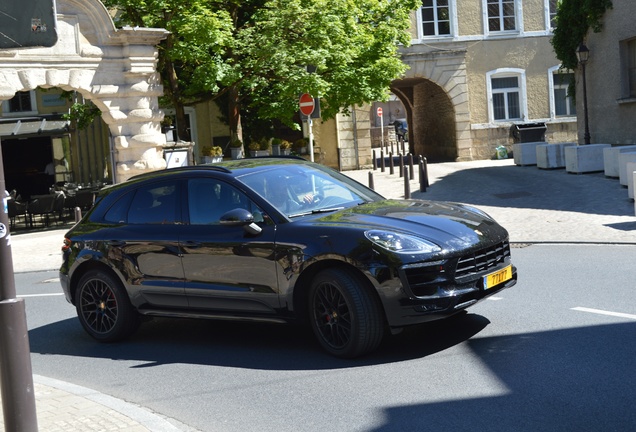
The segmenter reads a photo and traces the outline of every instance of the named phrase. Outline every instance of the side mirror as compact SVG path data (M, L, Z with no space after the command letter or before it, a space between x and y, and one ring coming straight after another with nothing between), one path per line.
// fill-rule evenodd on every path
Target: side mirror
M221 216L220 221L221 226L243 226L247 233L254 235L259 234L262 230L254 221L254 217L251 212L245 209L240 208L236 208L225 213Z

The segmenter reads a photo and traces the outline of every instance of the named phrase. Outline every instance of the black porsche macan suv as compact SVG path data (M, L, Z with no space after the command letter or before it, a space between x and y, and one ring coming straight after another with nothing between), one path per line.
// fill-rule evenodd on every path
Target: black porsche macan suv
M387 330L452 316L493 293L516 284L517 270L511 263L507 231L481 211L461 204L415 200L387 200L368 188L331 169L296 158L258 158L151 172L99 191L93 208L66 234L60 278L67 300L75 305L82 326L95 339L106 342L121 340L132 334L139 325L141 315L281 322L308 321L322 347L335 356L352 358L376 350Z

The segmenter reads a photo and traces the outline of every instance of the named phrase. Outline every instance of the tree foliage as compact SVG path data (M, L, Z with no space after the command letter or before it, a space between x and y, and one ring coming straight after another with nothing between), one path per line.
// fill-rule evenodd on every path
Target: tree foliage
M554 35L551 40L556 56L562 63L563 68L575 70L579 63L576 56L576 51L585 38L590 28L595 32L600 32L602 28L602 24L601 20L606 10L612 7L612 0L560 0L557 7L556 22L556 26L554 30Z
M184 106L223 97L227 97L229 122L233 137L240 136L240 113L243 106L258 118L278 119L289 125L298 109L298 96L305 91L322 99L322 117L328 118L354 104L387 99L390 82L400 76L407 68L397 54L399 44L409 44L410 13L419 3L414 0L103 0L106 7L118 9L117 24L168 29L172 33L160 46L159 69L163 78L165 97L176 110L179 123L179 109Z

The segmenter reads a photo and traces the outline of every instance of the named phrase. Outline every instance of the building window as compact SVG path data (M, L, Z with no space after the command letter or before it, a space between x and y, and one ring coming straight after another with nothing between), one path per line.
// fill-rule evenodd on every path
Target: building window
M493 122L526 120L526 100L525 71L521 69L511 68L503 68L488 72L486 75L487 85L487 90L490 103L488 105L489 121Z
M521 119L520 100L519 76L512 76L510 77L495 77L491 78L493 109L493 115L495 120L510 120Z
M549 21L550 29L554 29L556 26L556 20L557 8L558 0L548 0L549 4L548 6L549 8L548 12L549 14Z
M23 92L17 92L13 98L3 102L2 105L3 114L11 116L36 114L37 110L35 99L35 91L25 91Z
M515 4L515 0L486 0L487 17L488 25L488 32L496 32L513 31L517 30Z
M636 38L626 42L626 62L627 68L626 68L628 92L629 97L636 97Z
M574 78L574 73L565 73L553 72L552 77L554 105L554 115L558 117L561 116L576 116L576 106L572 98L568 94L568 90L570 83Z
M451 21L450 0L423 0L421 10L420 8L421 20L421 33L424 37L437 36L446 36L451 35Z

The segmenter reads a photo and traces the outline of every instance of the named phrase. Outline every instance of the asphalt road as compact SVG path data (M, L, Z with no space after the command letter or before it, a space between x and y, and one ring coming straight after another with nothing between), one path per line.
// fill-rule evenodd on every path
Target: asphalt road
M583 431L636 430L636 293L634 289L636 252L635 245L533 245L513 248L513 259L521 276L518 285L470 309L468 315L411 329L387 340L376 353L353 362L332 358L322 352L308 330L299 327L186 320L156 320L145 324L129 342L99 345L82 331L73 309L61 295L56 272L36 272L16 274L18 294L25 295L34 373L91 388L146 407L202 431L397 431L442 430L463 431Z

